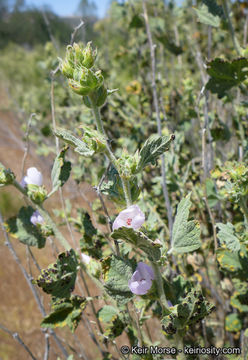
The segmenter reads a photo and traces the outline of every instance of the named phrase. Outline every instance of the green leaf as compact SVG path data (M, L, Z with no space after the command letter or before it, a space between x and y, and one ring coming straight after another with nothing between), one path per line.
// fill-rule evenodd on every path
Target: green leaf
M107 175L107 177L108 181L102 184L101 188L101 192L106 195L108 195L111 200L120 205L126 205L126 202L122 184L120 177L118 173L114 167L112 166L109 171ZM134 203L138 199L140 192L140 190L138 186L138 181L136 177L133 177L132 181L129 182L132 201Z
M77 273L77 269L78 263L75 251L72 249L58 255L56 263L52 264L46 269L41 271L41 275L40 275L37 280L32 281L40 287L41 287L43 291L56 297L57 298L69 298L72 291L74 290Z
M86 144L86 143L75 137L70 131L63 129L58 129L54 132L57 137L58 137L68 144L72 146L76 152L83 156L88 157L92 156L94 154L94 150L90 149Z
M238 279L234 279L233 283L234 283L235 290L231 298L230 305L239 310L239 312L248 312L247 298L248 290L248 286L247 282L241 281Z
M220 19L219 15L215 15L209 11L209 7L204 4L203 4L198 8L192 8L196 11L198 18L199 22L200 22L207 25L215 27L219 27L220 25Z
M136 248L138 248L145 252L150 260L155 261L159 260L161 255L160 250L160 245L155 243L151 240L143 233L139 231L135 231L134 229L125 227L121 227L118 229L113 232L112 231L111 237L117 240L122 239L133 245Z
M238 314L234 313L226 316L225 321L225 329L230 332L237 332L241 330L242 328L242 322Z
M219 58L217 58L207 63L207 73L209 74L210 78L206 85L206 89L212 92L217 94L220 99L227 94L225 93L233 87L239 85L248 78L248 59L242 58L235 59L229 62Z
M169 147L171 143L174 139L174 135L170 136L172 137L164 136L153 135L148 138L140 151L140 156L139 161L137 165L136 172L137 173L143 170L146 166L150 164L155 165L157 160L164 152L169 150Z
M73 333L76 329L78 325L81 318L82 313L87 304L87 300L82 297L73 295L68 299L60 299L55 301L52 305L52 312L42 320L41 326L51 328L63 327L67 325Z
M219 239L221 244L226 244L226 246L229 250L233 251L237 251L240 250L240 243L239 239L235 236L235 230L234 226L230 223L225 224L219 223L216 224L220 231L218 232L217 236Z
M162 326L164 331L168 334L175 334L179 330L185 329L185 327L193 324L204 318L214 310L214 306L204 299L202 295L200 290L192 289L182 301L177 305L171 308L171 314L166 316L162 319Z
M241 278L245 279L247 276L247 270L248 257L246 249L244 245L241 245L241 250L239 251L232 251L225 248L218 248L216 254L218 263L219 263L222 270L225 270L234 274L234 273L238 274Z
M118 309L114 307L109 305L106 305L98 311L97 315L100 321L104 323L112 322L118 315L119 314L119 310Z
M59 187L62 187L69 178L71 169L71 163L67 161L65 161L65 154L67 151L69 147L65 146L57 156L55 159L52 170L51 175L53 189L49 196L53 193L58 190Z
M222 6L218 5L216 1L217 0L202 0L203 3L208 7L208 11L213 15L215 16L224 17L224 12Z
M45 245L46 239L42 234L41 229L37 226L33 225L30 221L30 219L35 210L30 206L28 207L22 207L18 213L17 217L13 217L7 220L7 231L11 233L12 236L17 238L26 245L31 246L35 246L42 249Z
M200 233L200 226L198 221L194 220L188 221L189 214L189 210L191 205L190 196L192 194L188 194L188 196L180 201L179 203L175 220L173 227L172 236L172 246L168 253L168 254L173 253L177 254L190 252L196 250L201 246Z
M119 257L113 255L105 259L101 262L102 266L103 275L105 282L104 286L108 294L112 297L117 301L118 306L124 305L132 299L133 295L128 286L128 282L131 278L133 273L133 268L131 262L123 259Z

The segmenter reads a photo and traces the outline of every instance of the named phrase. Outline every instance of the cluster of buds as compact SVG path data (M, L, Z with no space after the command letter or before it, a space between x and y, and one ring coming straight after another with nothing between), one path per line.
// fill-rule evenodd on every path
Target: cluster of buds
M0 186L12 184L15 179L15 176L13 172L9 169L6 169L0 162Z
M69 85L73 91L79 95L83 96L85 101L87 102L87 98L89 95L92 101L97 102L93 105L99 106L103 105L106 99L107 95L107 91L103 83L104 79L100 71L96 71L92 70L97 55L97 51L92 49L90 41L85 48L75 43L72 45L74 46L68 45L65 60L60 59L60 68L63 75L67 77Z

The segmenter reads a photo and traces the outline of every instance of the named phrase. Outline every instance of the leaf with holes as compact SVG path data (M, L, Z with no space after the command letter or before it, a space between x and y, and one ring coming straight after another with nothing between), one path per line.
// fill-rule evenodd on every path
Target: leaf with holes
M64 326L68 325L73 334L78 325L81 318L82 313L87 304L87 300L82 297L73 295L68 299L66 298L57 300L52 303L52 312L42 320L41 327L50 328L64 327Z

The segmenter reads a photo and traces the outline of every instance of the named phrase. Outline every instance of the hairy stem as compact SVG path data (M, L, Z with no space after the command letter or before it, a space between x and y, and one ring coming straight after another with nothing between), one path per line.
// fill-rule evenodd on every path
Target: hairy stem
M164 289L163 278L162 278L160 269L156 262L151 261L152 266L154 271L155 277L155 278L157 285L160 302L160 304L163 310L163 315L166 315L171 313L164 291Z
M224 13L228 23L229 30L233 43L234 47L236 51L239 56L241 55L241 48L238 40L235 34L235 33L230 16L230 13L228 4L227 0L222 0L223 7Z

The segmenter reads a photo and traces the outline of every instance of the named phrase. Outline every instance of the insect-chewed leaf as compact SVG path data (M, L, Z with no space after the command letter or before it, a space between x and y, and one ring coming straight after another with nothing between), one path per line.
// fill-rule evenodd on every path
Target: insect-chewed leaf
M68 326L73 333L76 329L81 318L82 313L87 304L87 299L79 296L72 295L68 300L67 298L56 300L52 305L52 311L49 315L44 318L41 324L42 327L54 328Z
M198 222L194 220L188 221L189 211L191 204L190 197L190 193L187 197L181 200L178 206L177 212L175 220L173 227L172 236L172 246L168 253L185 253L193 251L197 249L201 246L200 233L200 227Z
M130 301L133 295L128 286L128 282L131 278L133 273L133 268L131 262L129 261L113 255L113 256L107 258L102 261L102 267L103 275L105 282L104 286L108 294L116 300L118 305L119 306L123 305Z
M226 246L229 250L236 251L240 250L240 243L239 239L235 236L235 230L234 226L230 223L225 224L219 223L216 224L220 231L219 231L217 235L219 239L221 244L226 244Z
M233 283L234 283L235 290L231 298L230 304L235 308L239 310L239 312L248 312L248 304L247 306L248 300L248 286L247 282L242 281L238 279L234 279Z
M72 146L76 152L83 156L88 157L92 156L94 154L94 150L90 149L85 142L82 141L73 135L70 131L63 129L58 129L54 132L57 137L58 137L68 144Z
M173 135L169 136L171 137L166 136L153 135L148 138L140 151L140 156L135 173L137 173L143 170L146 166L150 164L154 165L159 157L161 155L166 151L168 151L171 143L174 140L175 136Z
M56 191L60 187L62 187L69 178L71 169L71 164L69 161L65 161L65 154L68 150L68 146L65 146L57 156L55 159L52 170L51 175L53 189L49 196Z
M45 245L46 239L42 234L40 228L34 225L30 221L30 219L33 214L35 210L30 206L28 207L22 207L16 217L13 217L7 220L6 224L7 226L7 231L17 238L26 245L31 246L35 246L42 249Z
M206 85L206 89L210 90L212 93L216 93L220 99L227 94L225 93L233 87L239 85L248 78L248 59L242 58L235 59L229 62L219 58L215 58L215 59L207 63L207 73L209 74L210 78Z
M100 321L107 324L105 327L105 330L104 335L109 337L114 338L120 335L123 331L126 325L125 324L122 320L120 314L119 310L112 306L106 305L98 311L97 315Z
M191 325L202 319L214 310L214 306L211 304L204 298L199 290L192 289L182 301L171 309L172 310L171 314L166 316L162 319L162 323L163 329L167 334L175 334L179 330L184 329L187 325Z
M109 305L105 305L98 311L97 315L100 321L104 322L105 323L111 322L118 316L119 312L119 310L118 309L114 307Z
M117 240L122 239L128 242L133 245L134 245L135 248L139 248L145 252L150 260L155 261L159 260L161 255L160 249L160 245L155 243L150 239L143 233L139 231L135 231L134 229L125 227L121 227L118 229L113 232L112 231L111 237Z
M77 269L78 263L75 252L72 248L71 250L60 254L58 256L56 263L52 264L46 269L41 271L41 274L37 280L32 281L44 290L43 291L56 297L57 298L68 298L73 290L74 290L77 273Z

